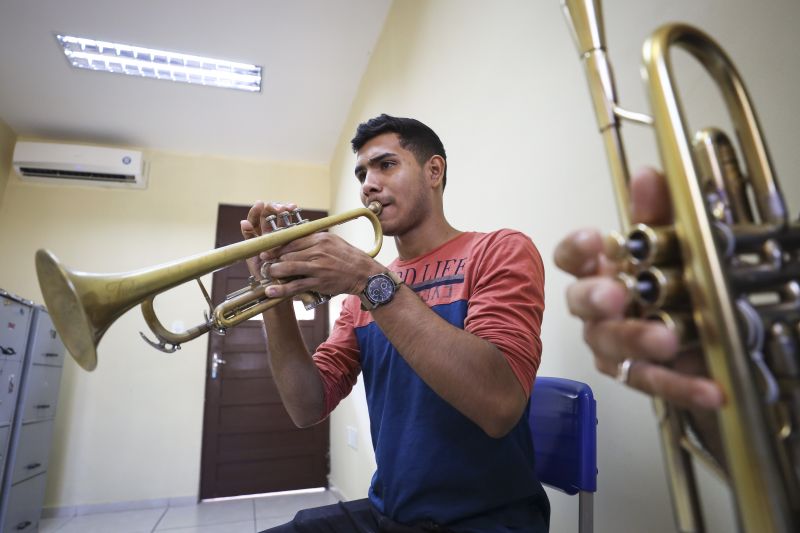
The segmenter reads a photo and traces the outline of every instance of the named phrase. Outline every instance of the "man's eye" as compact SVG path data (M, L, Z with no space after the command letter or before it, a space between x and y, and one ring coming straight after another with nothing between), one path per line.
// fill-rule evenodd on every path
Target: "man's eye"
M360 183L363 183L365 179L365 174L363 173L359 173L355 175L357 179Z
M381 164L381 168L385 170L393 166L394 166L395 163L392 161L382 161Z

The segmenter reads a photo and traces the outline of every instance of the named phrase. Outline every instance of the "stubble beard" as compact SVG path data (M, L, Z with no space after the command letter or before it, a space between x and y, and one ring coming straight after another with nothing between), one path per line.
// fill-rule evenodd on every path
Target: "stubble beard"
M419 226L425 219L428 214L428 203L425 196L424 191L420 189L413 198L409 198L408 201L411 208L407 215L402 220L396 221L394 227L383 227L383 234L392 237L401 237L407 234Z

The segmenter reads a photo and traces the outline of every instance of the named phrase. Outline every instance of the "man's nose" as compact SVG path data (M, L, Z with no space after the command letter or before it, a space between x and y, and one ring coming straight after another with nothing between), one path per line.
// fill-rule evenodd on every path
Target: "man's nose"
M381 186L380 180L378 176L375 172L368 171L365 176L364 180L362 184L362 194L368 196L372 193L378 192L381 190Z

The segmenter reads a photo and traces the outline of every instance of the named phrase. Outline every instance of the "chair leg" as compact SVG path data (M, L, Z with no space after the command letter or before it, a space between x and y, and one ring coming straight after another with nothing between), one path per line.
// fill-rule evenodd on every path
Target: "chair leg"
M594 493L586 491L579 491L579 533L593 533L593 499Z

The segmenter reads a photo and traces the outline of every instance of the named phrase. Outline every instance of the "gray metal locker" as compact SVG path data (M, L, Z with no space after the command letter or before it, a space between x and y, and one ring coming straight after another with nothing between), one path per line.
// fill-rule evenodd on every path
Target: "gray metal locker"
M2 482L7 461L9 442L20 386L23 359L25 355L28 341L30 324L33 312L33 303L10 294L0 288L0 482ZM0 484L0 495L2 491L2 484Z
M44 499L47 467L51 448L54 420L65 350L44 307L28 305L31 310L26 344L20 350L23 355L15 362L20 366L21 372L17 371L18 395L9 429L7 452L4 461L5 466L0 485L0 533L37 531ZM0 389L4 387L4 382L0 382Z

